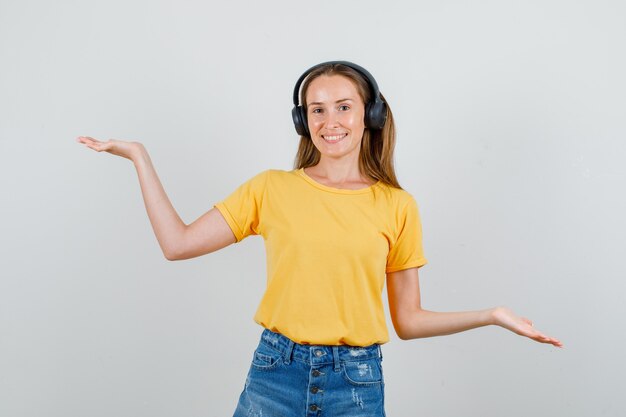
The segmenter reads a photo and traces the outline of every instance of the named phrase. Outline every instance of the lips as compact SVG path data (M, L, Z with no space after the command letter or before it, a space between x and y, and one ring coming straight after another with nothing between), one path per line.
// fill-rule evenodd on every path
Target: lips
M331 143L335 143L339 141L347 136L347 133L342 133L344 134L330 135L322 135L322 138L327 142Z

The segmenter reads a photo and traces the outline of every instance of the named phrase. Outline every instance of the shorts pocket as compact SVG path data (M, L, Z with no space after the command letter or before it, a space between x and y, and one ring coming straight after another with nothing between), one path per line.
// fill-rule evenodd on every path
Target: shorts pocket
M341 363L343 377L348 382L353 385L361 386L381 384L383 380L382 375L382 367L378 358L370 358L372 359L349 361L345 361Z
M265 371L274 369L279 366L283 363L283 358L282 354L278 351L271 348L262 343L260 343L254 352L252 362L251 364L254 369L261 370L265 370Z

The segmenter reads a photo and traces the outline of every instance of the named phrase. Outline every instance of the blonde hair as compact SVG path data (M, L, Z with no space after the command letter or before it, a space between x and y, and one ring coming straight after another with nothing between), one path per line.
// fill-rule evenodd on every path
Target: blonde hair
M380 97L386 104L387 118L382 130L373 130L365 127L359 153L359 170L362 174L389 186L401 189L395 173L393 157L395 145L395 126L393 116L389 105L381 92ZM306 95L311 82L318 77L324 75L328 76L339 75L347 78L354 83L365 105L372 100L370 87L367 79L353 68L340 64L329 64L317 68L310 73L302 84L300 102L306 111L307 106ZM297 153L294 162L294 169L304 168L316 165L320 161L321 154L309 137L301 136Z

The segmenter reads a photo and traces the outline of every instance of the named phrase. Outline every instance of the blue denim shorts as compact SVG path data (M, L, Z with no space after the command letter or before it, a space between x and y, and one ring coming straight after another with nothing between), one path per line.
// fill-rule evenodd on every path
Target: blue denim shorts
M311 345L299 344L280 334L264 328L259 344L254 352L249 371L233 417L384 417L384 385L382 365L382 352L379 344L362 347L351 346Z

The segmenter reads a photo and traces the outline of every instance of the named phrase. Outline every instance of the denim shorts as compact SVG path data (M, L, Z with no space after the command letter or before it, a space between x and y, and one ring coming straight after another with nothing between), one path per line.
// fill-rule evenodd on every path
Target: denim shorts
M283 335L264 329L259 344L254 352L249 371L233 417L385 417L384 404L384 384L382 366L382 352L379 344L362 347L353 346L311 345L298 344Z

